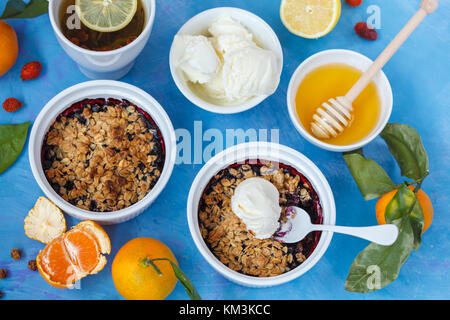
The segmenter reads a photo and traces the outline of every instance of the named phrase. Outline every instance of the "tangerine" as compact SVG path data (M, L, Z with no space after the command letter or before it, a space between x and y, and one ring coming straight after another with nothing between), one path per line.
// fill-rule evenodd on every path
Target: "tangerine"
M106 257L102 254L109 254L111 249L109 238L103 228L93 221L83 221L66 233L58 237L49 243L44 249L39 252L36 261L38 269L46 281L53 286L60 288L67 288L72 287L75 282L88 275L98 273L106 264Z
M112 277L117 290L126 300L163 300L173 291L177 282L177 279L169 261L165 260L160 260L156 261L153 259L168 259L178 266L178 263L172 251L163 243L155 239L142 237L134 239L125 244L118 252L114 259L112 266ZM156 266L158 270L148 263L149 259Z
M6 22L0 19L0 76L4 75L9 69L11 69L17 59L18 55L18 42L16 33L12 27Z
M430 226L432 222L433 218L433 207L431 201L429 197L423 190L419 190L417 194L417 198L422 209L423 214L424 218L424 227L422 233L424 233ZM376 214L377 220L379 224L386 224L385 211L387 206L391 201L394 197L398 190L397 189L389 192L385 194L377 201L376 206ZM409 188L412 191L414 191L415 187L410 185Z

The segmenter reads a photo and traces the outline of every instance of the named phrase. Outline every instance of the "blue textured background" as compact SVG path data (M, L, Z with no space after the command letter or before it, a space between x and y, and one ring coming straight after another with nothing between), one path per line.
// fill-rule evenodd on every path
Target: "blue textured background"
M442 0L439 10L427 19L398 52L384 69L392 84L394 95L394 108L391 121L409 124L419 131L430 157L430 174L423 186L434 204L435 214L433 225L424 236L421 248L406 261L397 280L381 291L365 295L345 292L344 284L350 265L358 253L367 245L365 241L335 234L329 249L319 263L307 274L296 280L278 287L262 289L240 287L226 280L207 264L195 247L188 230L185 211L187 196L191 183L199 169L199 165L177 165L167 187L151 208L134 220L120 225L105 227L111 238L113 251L106 267L100 274L87 277L81 281L81 290L64 290L51 287L37 273L27 270L27 261L35 257L43 245L26 237L23 230L23 219L42 193L32 175L28 160L27 145L15 164L0 176L0 268L7 268L10 274L9 278L0 281L0 288L6 299L121 299L114 287L110 271L112 260L118 249L130 239L140 236L154 237L169 245L204 299L450 299L449 262L449 170L450 44L450 1ZM191 1L181 0L157 0L157 12L153 32L147 45L130 73L122 80L144 89L156 98L168 112L175 128L186 128L192 132L194 120L203 120L203 129L217 128L224 132L228 128L280 129L280 142L300 151L313 160L329 180L336 199L338 224L359 226L375 224L374 201L364 202L340 154L331 153L317 148L305 141L295 130L289 119L285 99L290 77L298 65L309 56L324 49L346 48L360 52L373 59L378 55L418 8L420 0L386 0L380 1L366 0L360 8L352 8L344 3L341 18L336 28L327 36L318 40L306 40L291 34L282 24L278 14L280 1L270 0ZM185 21L199 12L218 6L234 6L249 10L260 16L270 24L278 35L284 50L285 63L280 86L276 94L251 111L236 115L215 115L202 110L188 102L177 89L170 76L168 57L172 38ZM35 119L41 109L52 97L65 88L87 80L58 45L50 25L48 15L29 20L9 20L19 36L20 55L13 69L0 78L0 101L13 95L23 101L25 105L19 112L9 114L0 109L0 124L19 123ZM378 4L381 8L381 27L379 41L369 42L358 38L353 31L354 23L368 18L366 11L369 4ZM394 160L381 139L377 139L366 147L367 155L380 162L397 183L403 181ZM43 73L38 80L27 82L19 81L20 68L26 63L36 59L43 63ZM168 299L184 299L188 297L179 283ZM11 261L10 252L12 247L22 248L24 255L20 261ZM78 222L67 217L69 227ZM4 8L5 0L0 0L0 11Z

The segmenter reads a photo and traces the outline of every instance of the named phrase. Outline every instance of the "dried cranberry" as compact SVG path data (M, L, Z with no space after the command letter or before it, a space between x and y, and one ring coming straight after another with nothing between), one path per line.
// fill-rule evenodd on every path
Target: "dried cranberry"
M376 30L368 26L367 23L363 22L360 22L355 25L355 32L362 38L368 40L373 41L377 40L378 36Z
M18 99L14 98L10 97L12 98L7 98L3 103L2 105L4 110L8 112L14 112L21 108L24 105Z
M32 260L28 261L28 268L32 271L36 271L37 269L37 265L36 260Z
M357 7L361 5L363 1L364 0L346 0L346 1L349 5L353 7Z
M21 253L19 249L15 248L11 250L11 256L13 260L19 260L21 257Z
M4 279L6 278L8 273L6 269L0 269L0 279Z
M31 80L35 79L40 75L42 66L40 62L36 61L32 61L23 66L23 67L21 71L21 79L25 81L26 80Z

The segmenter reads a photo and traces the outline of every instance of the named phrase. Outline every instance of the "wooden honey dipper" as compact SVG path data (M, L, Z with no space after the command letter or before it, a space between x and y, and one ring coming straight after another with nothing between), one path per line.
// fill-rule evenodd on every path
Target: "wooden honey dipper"
M438 8L438 0L422 0L420 8L406 25L373 63L370 67L360 78L345 96L331 99L316 110L311 125L312 132L317 138L326 139L340 135L351 122L353 109L352 104L361 93L401 46L412 33L425 18L429 14L433 13Z

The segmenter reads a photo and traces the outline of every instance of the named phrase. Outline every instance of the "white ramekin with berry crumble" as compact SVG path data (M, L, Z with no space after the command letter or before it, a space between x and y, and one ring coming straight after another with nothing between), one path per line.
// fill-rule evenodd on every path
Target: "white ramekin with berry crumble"
M82 220L90 219L106 224L120 223L133 218L147 209L163 189L168 181L172 172L176 155L176 143L175 132L167 114L157 101L141 89L121 82L102 80L82 83L69 88L57 95L42 109L35 122L30 137L29 158L34 177L48 198L69 215Z
M197 248L210 265L217 271L230 280L239 284L252 287L268 287L288 282L302 275L314 266L321 258L330 244L332 233L326 232L315 232L310 234L303 240L294 244L284 244L274 238L258 239L252 231L247 229L245 223L232 212L231 199L237 186L247 179L262 178L272 183L277 189L280 195L279 204L281 208L280 222L286 218L286 209L292 206L297 206L306 210L315 223L331 225L335 224L336 211L332 191L326 179L318 168L306 157L293 149L277 144L260 142L242 144L230 148L212 158L199 172L192 185L188 199L187 214L190 231Z

